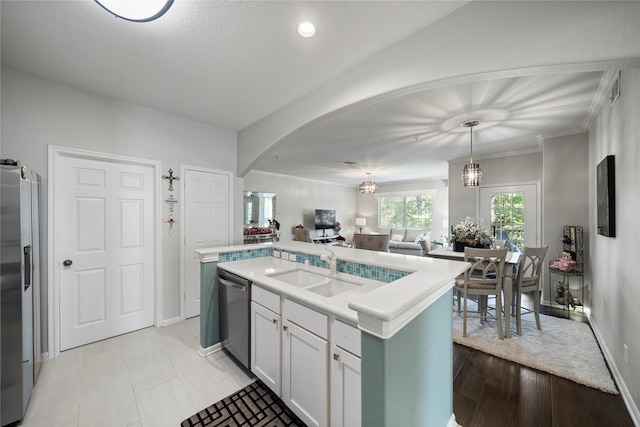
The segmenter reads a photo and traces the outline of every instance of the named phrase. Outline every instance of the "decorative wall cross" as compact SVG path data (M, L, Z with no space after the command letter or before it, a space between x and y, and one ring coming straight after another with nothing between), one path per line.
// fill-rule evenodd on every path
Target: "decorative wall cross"
M170 168L168 172L169 174L168 176L163 174L162 179L168 179L169 181L169 191L173 191L173 182L174 180L178 181L181 179L177 176L173 176L173 170L171 169Z

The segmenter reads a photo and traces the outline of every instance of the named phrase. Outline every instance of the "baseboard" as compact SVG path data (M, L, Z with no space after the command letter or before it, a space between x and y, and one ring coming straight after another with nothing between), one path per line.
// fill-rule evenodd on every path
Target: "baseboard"
M457 423L454 412L452 413L450 418L448 422L446 427L462 427Z
M198 353L201 357L206 357L222 350L222 345L221 343L217 343L213 345L206 348L201 347L199 348Z
M173 318L162 320L160 326L163 327L169 326L178 323L182 321L182 320L180 316L178 316Z
M635 426L640 426L640 412L629 391L623 378L620 373L614 360L610 352L605 344L597 325L592 319L589 311L587 314L588 319L597 341L600 347L618 388Z

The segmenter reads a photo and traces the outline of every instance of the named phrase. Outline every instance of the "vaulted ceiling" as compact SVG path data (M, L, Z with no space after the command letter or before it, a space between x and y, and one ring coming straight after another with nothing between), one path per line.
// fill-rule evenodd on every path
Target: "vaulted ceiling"
M502 73L505 66L496 61L478 69L478 58L491 57L491 49L504 51L507 65L513 35L523 30L512 16L524 15L505 2L405 1L303 1L281 2L243 1L176 1L166 15L150 23L131 23L109 15L93 1L1 1L2 65L106 96L117 98L240 132L239 173L252 169L354 185L363 180L365 173L371 171L378 182L447 177L447 162L468 157L470 132L460 124L474 118L481 122L474 130L474 157L480 158L499 154L538 151L543 138L585 131L616 65L638 66L640 35L628 32L632 23L640 24L640 13L636 3L588 2L583 5L542 6L537 2L518 2L520 7L541 31L530 55L514 58L514 71ZM562 67L556 59L545 59L544 46L558 46L558 52L575 51L572 43L590 47L587 55L566 58L567 63L588 59L591 65ZM609 51L593 49L607 40L571 40L572 35L585 33L622 41ZM295 33L298 23L312 20L318 29L315 37L305 40ZM416 79L407 52L429 66L422 82ZM348 97L336 82L348 81L344 76L362 76ZM295 107L319 98L329 107L311 112ZM478 14L479 7L499 23L504 9L504 24L496 25ZM385 80L366 78L368 71L380 73L389 70ZM481 45L487 34L500 38L501 44ZM620 28L601 30L601 21L621 23ZM548 7L548 20L536 22L541 7ZM470 70L465 79L463 73L454 74L445 67ZM544 67L533 72L522 69L522 64ZM562 34L548 34L555 28L562 28ZM271 135L261 130L280 128ZM465 41L456 40L464 31Z

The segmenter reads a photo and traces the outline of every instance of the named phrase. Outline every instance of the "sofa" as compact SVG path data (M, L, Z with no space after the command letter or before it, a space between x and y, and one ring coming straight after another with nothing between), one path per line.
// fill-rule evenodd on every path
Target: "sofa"
M424 228L380 228L379 233L384 234L388 233L390 237L389 246L389 252L409 255L424 256L425 254L422 246L419 242L423 240L429 241L430 235Z

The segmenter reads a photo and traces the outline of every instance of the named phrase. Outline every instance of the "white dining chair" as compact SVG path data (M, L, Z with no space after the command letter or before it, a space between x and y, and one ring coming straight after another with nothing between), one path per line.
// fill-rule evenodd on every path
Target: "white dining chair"
M478 318L483 322L490 318L496 321L499 340L504 338L502 327L502 297L504 265L507 254L507 249L484 249L465 247L464 260L472 264L464 274L455 280L455 288L464 300L463 305L463 336L467 337L467 319L471 317ZM478 315L469 315L468 308L468 297L475 294L478 298ZM491 310L496 314L491 315L487 306L487 299L489 295L495 296L495 310Z
M513 293L515 300L517 334L522 336L521 323L521 318L523 311L526 313L534 312L537 329L541 331L541 326L539 313L540 309L541 283L541 273L544 259L548 249L548 245L540 248L525 247L520 258L517 274L517 278L514 282ZM522 307L522 293L533 293L534 310L532 310Z

